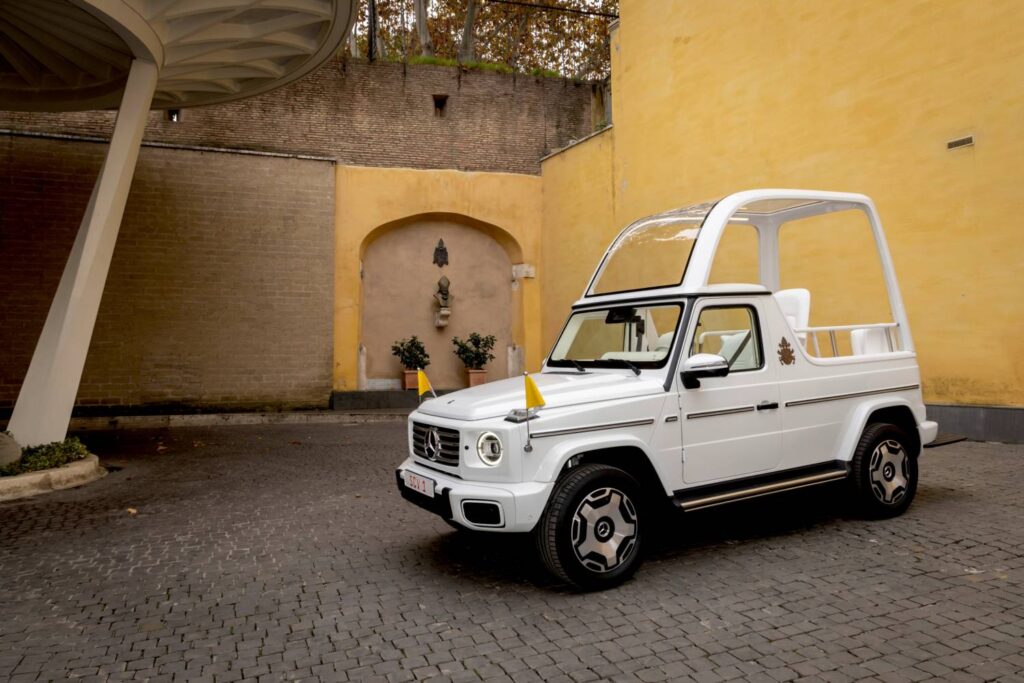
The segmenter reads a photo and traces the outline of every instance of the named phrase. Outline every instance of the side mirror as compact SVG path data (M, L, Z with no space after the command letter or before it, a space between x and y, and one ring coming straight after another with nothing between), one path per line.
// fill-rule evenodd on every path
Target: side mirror
M700 379L710 377L723 377L729 374L729 364L724 357L714 354L699 353L687 358L682 365L681 378L684 387L688 389L700 388Z

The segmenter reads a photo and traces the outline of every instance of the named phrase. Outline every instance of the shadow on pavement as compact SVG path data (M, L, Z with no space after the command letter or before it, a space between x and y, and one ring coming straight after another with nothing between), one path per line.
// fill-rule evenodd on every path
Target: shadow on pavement
M871 523L860 518L846 497L843 484L834 484L686 513L674 509L659 517L647 541L645 562L673 563L701 550L712 550L717 553L732 553L751 543L767 541L819 529L827 533L830 526ZM430 568L441 574L490 585L495 583L526 584L548 590L575 592L571 586L566 586L550 576L542 566L531 534L505 534L454 530L449 533L443 533L423 544L419 551L428 560ZM907 514L914 514L931 505L928 498L919 496ZM643 567L633 581L643 581Z

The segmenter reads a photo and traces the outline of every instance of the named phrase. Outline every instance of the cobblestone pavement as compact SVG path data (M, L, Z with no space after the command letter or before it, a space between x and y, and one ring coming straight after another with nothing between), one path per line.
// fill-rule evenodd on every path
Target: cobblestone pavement
M673 537L661 543L633 581L601 594L577 594L545 577L525 540L457 533L396 495L393 472L404 444L401 424L225 427L91 434L87 440L108 465L122 468L90 486L0 506L0 678L21 681L83 677L94 680L212 681L301 679L402 681L424 679L468 681L716 680L1024 680L1024 447L962 444L926 451L918 500L902 519L865 522L846 513L834 489L822 488L683 516Z

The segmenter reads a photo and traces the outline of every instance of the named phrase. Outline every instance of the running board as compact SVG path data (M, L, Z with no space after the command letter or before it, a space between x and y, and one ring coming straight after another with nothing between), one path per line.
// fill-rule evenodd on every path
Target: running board
M676 506L687 511L702 509L776 493L798 489L844 479L848 474L847 463L829 463L826 470L816 466L783 472L760 477L748 478L735 482L679 491L675 495L673 500Z

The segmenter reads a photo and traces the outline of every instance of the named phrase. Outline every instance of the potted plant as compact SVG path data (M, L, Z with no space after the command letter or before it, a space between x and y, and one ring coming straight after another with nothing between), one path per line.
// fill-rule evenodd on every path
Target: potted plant
M470 387L476 386L486 382L486 371L483 367L496 357L491 352L496 343L496 337L492 335L482 336L478 333L472 332L465 341L456 336L451 340L455 348L454 352L466 367L468 376L468 383Z
M423 369L430 364L429 355L426 351L423 342L414 335L410 338L398 340L391 347L392 354L398 358L404 369L403 374L403 389L417 389L417 370Z

